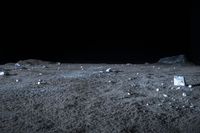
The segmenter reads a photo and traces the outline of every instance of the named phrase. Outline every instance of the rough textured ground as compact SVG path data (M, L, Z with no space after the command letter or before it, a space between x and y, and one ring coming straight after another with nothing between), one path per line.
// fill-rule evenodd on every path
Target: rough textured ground
M6 71L9 75L0 76L0 133L66 133L70 132L107 133L138 133L188 133L200 133L200 67L191 65L174 66L172 65L148 64L139 65L127 64L81 64L65 64L60 64L39 61L35 60L28 60L26 61L20 61L18 67L13 63L2 65L0 67L0 71ZM173 86L173 75L180 75L185 76L187 84L192 84L193 88L185 87L180 88ZM111 72L106 72L107 68L112 68ZM187 96L182 96L184 91ZM17 78L20 82L15 82ZM38 84L39 79L42 81ZM167 96L165 98L163 94Z

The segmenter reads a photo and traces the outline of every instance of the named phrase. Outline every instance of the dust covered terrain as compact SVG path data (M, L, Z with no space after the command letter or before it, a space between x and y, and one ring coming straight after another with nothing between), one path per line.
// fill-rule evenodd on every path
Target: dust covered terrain
M132 64L64 64L47 62L35 60L26 60L16 63L10 63L0 66L0 71L6 72L0 78L0 133L74 133L78 132L97 133L161 133L200 133L200 67L198 66L185 64L185 65L140 64L136 65ZM173 79L175 75L185 76L186 86L182 87L174 86ZM192 88L187 86L192 84Z

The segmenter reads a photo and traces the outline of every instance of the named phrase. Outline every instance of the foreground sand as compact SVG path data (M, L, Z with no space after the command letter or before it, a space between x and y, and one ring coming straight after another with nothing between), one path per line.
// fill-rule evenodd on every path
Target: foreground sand
M133 133L141 132L148 133L200 133L200 67L192 65L175 66L171 65L149 64L134 65L132 64L62 64L52 63L35 60L19 61L20 66L15 66L15 63L11 63L0 66L0 71L6 71L8 75L0 76L0 133L58 133L75 132L104 133L119 132L124 133L128 132ZM178 88L173 85L173 79L174 75L180 75L185 77L187 84L193 85L193 88L185 87ZM106 72L107 68L111 68L111 72Z

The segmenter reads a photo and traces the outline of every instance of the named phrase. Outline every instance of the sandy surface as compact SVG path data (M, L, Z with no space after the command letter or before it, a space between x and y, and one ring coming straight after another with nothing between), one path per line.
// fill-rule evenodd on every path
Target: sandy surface
M141 65L125 64L62 64L52 63L34 60L19 61L20 66L15 66L15 63L11 63L0 66L0 71L4 71L8 74L0 77L0 133L66 133L70 132L109 133L138 133L142 132L147 133L200 133L200 67L191 65L174 66L172 65L146 64ZM178 88L173 85L173 79L174 75L180 75L185 77L187 84L192 84L193 88L185 87ZM105 72L107 68L112 68L110 72ZM182 96L184 92L187 96Z

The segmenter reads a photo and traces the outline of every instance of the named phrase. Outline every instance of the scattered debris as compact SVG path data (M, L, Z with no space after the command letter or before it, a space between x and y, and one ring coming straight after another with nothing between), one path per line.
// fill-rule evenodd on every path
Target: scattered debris
M185 81L183 76L174 76L174 85L177 86L185 86Z
M164 97L168 97L168 95L164 94L163 95Z
M187 96L186 93L182 93L182 96L185 97Z
M39 85L47 83L43 81L44 80L39 79L37 83Z
M83 66L81 64L81 70L84 70Z

